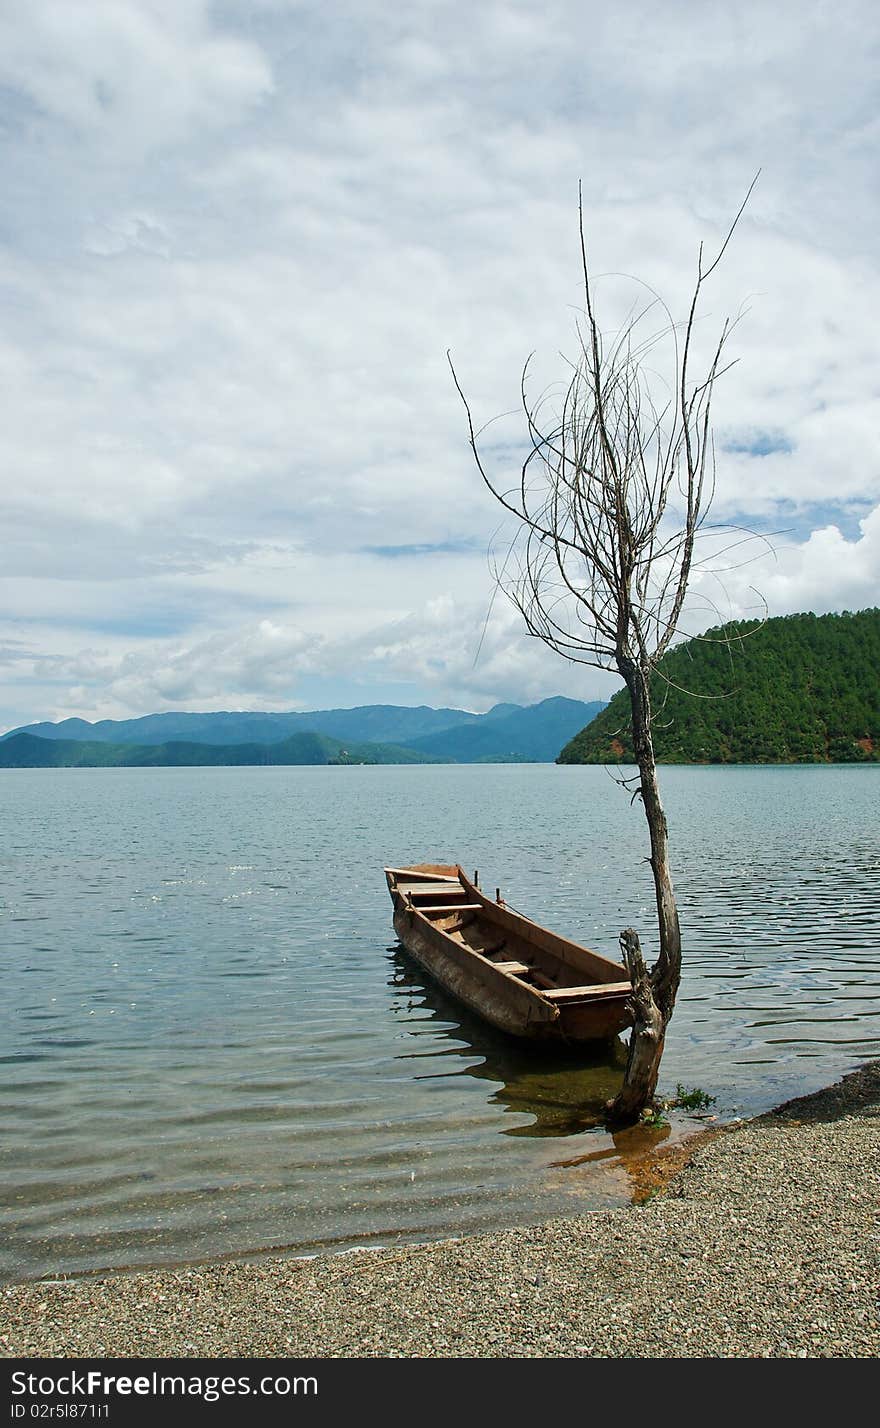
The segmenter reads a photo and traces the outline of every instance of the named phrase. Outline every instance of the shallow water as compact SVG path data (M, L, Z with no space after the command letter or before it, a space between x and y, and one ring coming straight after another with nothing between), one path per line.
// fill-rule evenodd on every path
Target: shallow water
M653 913L643 814L602 769L531 766L3 771L0 1052L4 1075L0 1194L0 1273L20 1277L292 1247L299 1251L444 1235L626 1201L629 1191L623 1151L635 1137L609 1137L594 1121L620 1079L622 1055L567 1060L521 1049L472 1020L424 981L395 946L382 865L460 860L534 919L616 958L619 928L636 925L650 956ZM749 1115L821 1086L880 1052L880 769L873 767L662 769L685 942L685 975L662 1067L661 1089L698 1085L714 1095L719 1116ZM672 1135L692 1125L675 1116Z

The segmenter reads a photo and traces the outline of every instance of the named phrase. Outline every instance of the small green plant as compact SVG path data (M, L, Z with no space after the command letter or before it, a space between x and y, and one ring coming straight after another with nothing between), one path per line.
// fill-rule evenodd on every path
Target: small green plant
M667 1103L664 1103L659 1106L655 1105L645 1108L640 1115L640 1124L653 1127L668 1125L668 1121L663 1113Z
M705 1109L716 1103L716 1098L699 1087L693 1087L688 1091L682 1083L678 1083L676 1087L676 1096L669 1104L674 1107L690 1110Z

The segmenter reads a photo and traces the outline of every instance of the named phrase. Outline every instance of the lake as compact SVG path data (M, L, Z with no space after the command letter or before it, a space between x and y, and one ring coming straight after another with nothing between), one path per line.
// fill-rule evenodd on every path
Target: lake
M486 766L2 771L1 1048L4 1123L0 1153L0 1275L20 1278L286 1249L302 1253L440 1237L627 1202L629 1149L700 1124L674 1113L671 1129L610 1136L596 1122L600 1106L620 1081L623 1050L570 1059L521 1049L476 1023L425 981L396 948L382 866L418 861L460 862L532 918L615 958L620 927L635 925L650 956L656 944L644 814L601 767ZM714 1096L718 1118L752 1115L826 1084L880 1052L880 766L661 769L685 947L684 978L661 1070L660 1092L698 1086Z

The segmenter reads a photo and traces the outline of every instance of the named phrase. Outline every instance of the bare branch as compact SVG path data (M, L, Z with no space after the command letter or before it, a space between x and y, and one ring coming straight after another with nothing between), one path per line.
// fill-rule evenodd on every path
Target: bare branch
M616 780L643 803L650 835L660 946L657 962L648 973L633 930L622 933L622 948L633 982L635 1023L624 1089L616 1104L618 1114L628 1116L652 1094L666 1026L671 1017L680 976L681 940L669 862L666 821L659 795L652 738L655 696L662 710L672 679L658 662L682 632L683 616L694 570L720 578L712 564L738 554L747 539L738 530L725 542L713 528L713 554L699 550L715 488L716 458L710 420L716 385L735 363L725 353L735 321L723 320L705 369L693 378L694 340L703 288L724 256L757 180L756 174L714 260L705 266L701 247L685 323L676 323L663 300L645 284L646 300L632 303L623 324L608 338L599 329L585 235L582 185L577 192L584 312L576 328L578 351L566 364L569 378L560 398L548 388L536 398L530 392L531 356L522 367L519 396L528 443L514 483L504 490L483 461L471 411L449 356L453 379L466 411L471 446L482 481L517 525L496 581L520 612L527 631L570 662L617 670L629 689L636 777ZM665 324L654 331L658 311Z

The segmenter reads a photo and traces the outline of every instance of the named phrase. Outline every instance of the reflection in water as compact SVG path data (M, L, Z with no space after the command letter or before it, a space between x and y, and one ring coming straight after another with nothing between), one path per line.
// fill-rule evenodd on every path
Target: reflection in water
M394 1011L406 1017L411 1035L418 1039L428 1025L436 1042L442 1043L440 1054L461 1058L465 1063L459 1070L473 1077L499 1083L489 1100L508 1111L529 1114L534 1120L501 1128L504 1134L516 1136L569 1136L601 1125L603 1106L619 1090L627 1051L620 1036L609 1043L568 1051L557 1047L523 1043L491 1027L449 996L398 948L392 948L390 983L399 996ZM408 1021L415 1008L423 1014L418 1021ZM416 1049L402 1054L403 1059L421 1054Z
M672 1148L717 1117L668 1110L659 1125L638 1124L611 1131L604 1125L603 1108L619 1090L628 1051L621 1036L591 1052L582 1046L571 1052L519 1041L495 1030L449 995L397 945L391 948L389 984L397 994L392 1007L414 1039L430 1037L434 1056L459 1058L464 1064L452 1073L497 1082L488 1102L516 1115L516 1124L501 1128L501 1134L525 1137L579 1137L590 1149L545 1160L541 1179L547 1194L580 1195L588 1185L596 1203L630 1185L623 1198L641 1198L651 1183L651 1155L661 1147ZM399 1053L401 1060L418 1058L425 1053L418 1049ZM524 1125L520 1118L524 1113L531 1118Z
M603 1108L620 1087L628 1049L621 1037L592 1049L571 1050L522 1043L497 1031L452 998L397 945L387 950L391 953L389 984L397 994L392 1010L405 1021L408 1035L416 1041L430 1035L434 1056L458 1058L464 1063L454 1072L497 1083L488 1102L516 1115L516 1124L500 1128L503 1135L534 1138L585 1136L589 1149L545 1161L541 1177L545 1191L577 1195L589 1184L597 1204L616 1185L629 1185L629 1197L641 1198L650 1184L651 1156L655 1151L677 1145L717 1117L670 1111L659 1124L640 1124L611 1131L604 1125ZM418 1058L426 1054L417 1048L398 1054L401 1060ZM523 1124L522 1113L532 1118ZM602 1192L598 1175L607 1188Z
M673 1134L673 1126L669 1121L651 1125L641 1124L614 1131L609 1137L611 1144L580 1155L551 1162L552 1167L566 1169L588 1165L596 1165L604 1161L621 1160L628 1169L669 1140Z

